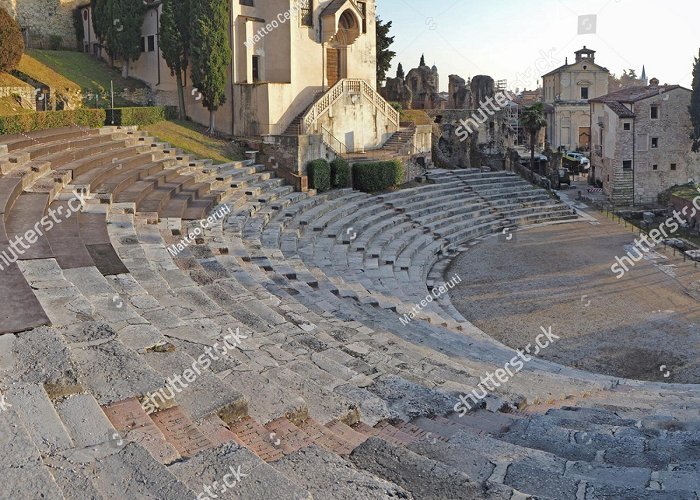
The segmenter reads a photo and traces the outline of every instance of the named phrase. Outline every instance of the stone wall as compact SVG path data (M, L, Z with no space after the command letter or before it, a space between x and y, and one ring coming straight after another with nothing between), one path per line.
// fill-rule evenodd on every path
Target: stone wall
M0 98L4 98L11 97L16 95L21 97L22 101L28 103L34 103L35 97L35 91L33 87L24 86L26 87L0 87Z
M440 101L439 96L439 76L436 68L432 69L426 66L420 66L409 71L405 79L405 83L410 91L412 99L412 109L433 109L437 108Z
M688 222L688 224L691 229L700 229L700 211L695 210L692 200L688 200L674 195L672 195L670 199L670 204L674 210L682 214L685 207L686 207L686 215L681 217ZM694 209L696 213L692 216Z
M457 75L449 75L449 85L448 90L449 96L447 105L447 109L465 109L469 107L470 101L470 94L471 92L465 80Z
M25 36L25 44L28 40L30 48L50 48L49 41L51 36L59 36L62 40L62 48L74 49L77 45L75 31L73 23L73 11L79 4L84 4L86 0L0 0L0 6L9 12L18 22L22 28L27 30L28 36Z

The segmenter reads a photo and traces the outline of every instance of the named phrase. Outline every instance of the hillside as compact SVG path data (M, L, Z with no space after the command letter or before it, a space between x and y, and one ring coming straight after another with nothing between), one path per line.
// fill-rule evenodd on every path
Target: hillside
M53 79L55 74L64 82L70 82L74 88L82 89L84 93L99 93L104 101L98 103L99 107L108 107L109 102L110 82L112 80L115 90L115 106L125 106L133 104L120 97L119 92L125 88L133 89L148 88L145 83L132 78L123 78L118 70L109 67L106 63L82 52L72 51L31 50L22 58L32 62L32 68L46 78ZM88 106L94 106L94 102L90 102ZM40 77L35 77L43 82Z

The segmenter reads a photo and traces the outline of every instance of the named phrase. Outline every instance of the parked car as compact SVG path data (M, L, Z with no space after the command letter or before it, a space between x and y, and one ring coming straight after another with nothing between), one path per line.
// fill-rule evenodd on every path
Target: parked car
M571 168L574 174L577 174L588 170L590 166L590 160L582 153L578 152L570 151L563 156L563 160L567 162L568 166Z
M572 162L579 163L581 159L581 158L585 158L585 157L582 153L570 151L571 152L566 152L563 158Z

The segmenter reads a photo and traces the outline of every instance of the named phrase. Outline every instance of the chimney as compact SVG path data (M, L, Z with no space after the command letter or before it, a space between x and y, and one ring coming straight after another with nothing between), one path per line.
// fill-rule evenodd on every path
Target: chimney
M650 78L649 85L651 87L658 87L659 85L659 80L656 78L652 78L651 80Z

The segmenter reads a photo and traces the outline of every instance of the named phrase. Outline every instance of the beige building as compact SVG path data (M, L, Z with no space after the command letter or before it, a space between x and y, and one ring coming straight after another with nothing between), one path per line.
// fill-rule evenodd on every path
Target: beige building
M651 79L650 85L627 88L592 100L590 104L592 120L592 137L591 174L594 180L601 183L611 202L616 205L655 204L660 193L675 185L685 184L690 181L700 182L700 155L691 152L691 141L692 126L688 110L690 103L691 91L677 85L659 85L657 79Z
M568 64L568 58L564 65L542 76L543 80L543 101L546 105L547 139L553 149L562 147L568 150L581 150L586 151L590 148L591 132L589 100L604 95L608 93L608 82L609 70L595 63L595 51L585 47L575 52L575 60L574 64Z
M299 164L308 157L358 152L380 148L399 128L399 114L376 92L376 39L375 0L232 0L229 36L232 54L229 69L230 81L226 89L226 103L216 111L216 127L220 132L238 137L263 138L266 143L278 143L283 139L288 147L292 136L299 143ZM142 56L129 65L129 75L142 80L159 92L175 92L175 83L159 52L158 23L162 8L158 2L152 2L145 16L142 32ZM196 122L209 124L209 111L202 106L200 97L188 77L186 93L187 114ZM86 38L85 50L106 59L91 27L90 6L83 7Z

